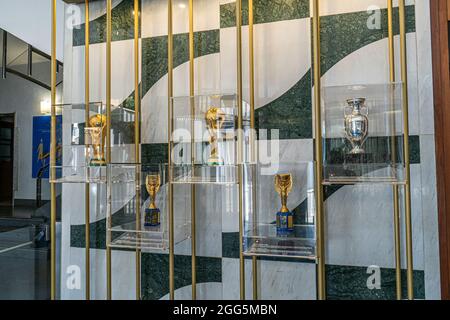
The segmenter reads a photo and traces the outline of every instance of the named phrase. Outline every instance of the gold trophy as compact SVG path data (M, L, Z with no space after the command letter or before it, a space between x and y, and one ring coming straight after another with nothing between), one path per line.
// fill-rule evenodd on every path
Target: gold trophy
M215 107L211 107L205 114L205 118L208 130L210 134L210 138L209 141L211 148L210 156L208 161L208 165L224 165L224 160L219 156L218 151L218 131L222 128L227 116L225 114L220 108Z
M277 214L277 235L288 235L294 231L293 214L287 207L287 202L288 196L291 191L293 187L293 180L291 174L279 174L275 176L275 189L281 198L281 204L282 206L280 210Z
M149 207L145 211L145 221L144 225L148 227L152 227L159 226L161 222L160 221L160 210L156 206L156 196L160 189L161 183L160 175L148 175L146 178L146 189L149 194L150 198L150 203Z
M106 165L105 155L106 130L106 116L98 114L89 118L89 126L86 131L89 135L90 139L90 143L88 143L92 146L93 152L93 156L90 162L90 165L95 166L102 166Z

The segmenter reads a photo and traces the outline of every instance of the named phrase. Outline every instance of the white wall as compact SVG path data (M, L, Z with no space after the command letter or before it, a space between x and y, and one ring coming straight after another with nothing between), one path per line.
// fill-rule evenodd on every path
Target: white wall
M10 1L0 0L0 28L5 30L42 51L50 54L51 50L51 0L18 0ZM57 28L59 31L57 35L57 54L58 60L63 61L64 23L64 9L65 5L62 0L57 0Z

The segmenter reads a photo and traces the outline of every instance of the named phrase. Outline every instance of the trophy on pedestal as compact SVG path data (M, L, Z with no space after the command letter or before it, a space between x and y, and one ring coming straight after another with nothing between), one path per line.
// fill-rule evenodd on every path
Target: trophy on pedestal
M86 131L87 131L89 140L88 144L92 146L93 151L92 157L90 161L90 166L105 166L106 162L104 154L105 154L106 130L106 116L98 114L89 118L89 126Z
M211 147L210 156L208 160L208 165L214 166L223 165L225 161L219 156L218 135L218 131L222 129L223 126L226 119L225 113L219 108L215 107L210 107L205 115L205 118L208 130L210 134L209 142Z
M287 202L288 196L291 191L293 187L293 180L291 174L277 174L275 177L275 189L281 198L281 203L282 207L277 214L277 220L276 218L277 226L277 235L287 235L291 234L294 230L294 223L293 219L294 215L287 207Z
M160 189L161 183L160 175L148 175L146 178L146 189L149 194L150 198L150 203L149 207L145 211L145 220L144 225L147 227L152 227L159 226L161 222L160 219L160 210L156 206L156 196Z
M365 105L366 98L355 98L347 100L348 107L350 107L346 109L351 109L351 113L345 113L345 130L347 139L349 140L353 148L350 152L350 154L354 155L358 155L366 153L363 146L368 136L369 128L369 123L367 109Z

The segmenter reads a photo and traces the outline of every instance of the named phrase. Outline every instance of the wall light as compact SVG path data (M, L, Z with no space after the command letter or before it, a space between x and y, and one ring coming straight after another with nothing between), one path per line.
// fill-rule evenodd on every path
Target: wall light
M40 102L40 108L41 114L47 115L51 114L51 104L50 100L44 100Z

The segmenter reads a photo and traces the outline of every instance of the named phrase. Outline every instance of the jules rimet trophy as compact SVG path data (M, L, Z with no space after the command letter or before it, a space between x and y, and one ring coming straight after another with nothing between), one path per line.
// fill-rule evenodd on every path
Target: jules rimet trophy
M150 197L150 203L149 207L145 211L145 220L144 225L147 227L152 227L159 226L161 222L160 217L160 209L156 205L156 196L160 189L161 184L161 180L160 175L148 175L146 178L146 188L148 193Z
M364 154L365 152L363 146L368 136L369 128L368 110L365 104L366 98L355 98L347 100L348 107L345 110L345 131L347 139L349 140L353 148L350 152L350 154ZM347 110L351 110L351 112L347 113Z
M95 166L106 166L105 153L106 131L106 116L104 115L97 114L89 118L88 128L86 130L87 145L90 145L92 148L92 157L90 161L90 165Z
M226 119L226 115L220 108L214 107L210 107L205 115L206 124L210 135L209 139L210 147L211 147L210 156L207 163L212 166L223 165L225 160L219 156L218 135L220 130L222 129Z
M281 198L281 208L276 216L277 228L277 235L287 235L291 234L294 230L294 220L293 222L294 214L287 208L287 201L289 193L292 191L293 185L293 180L291 174L277 174L275 177L275 189Z

